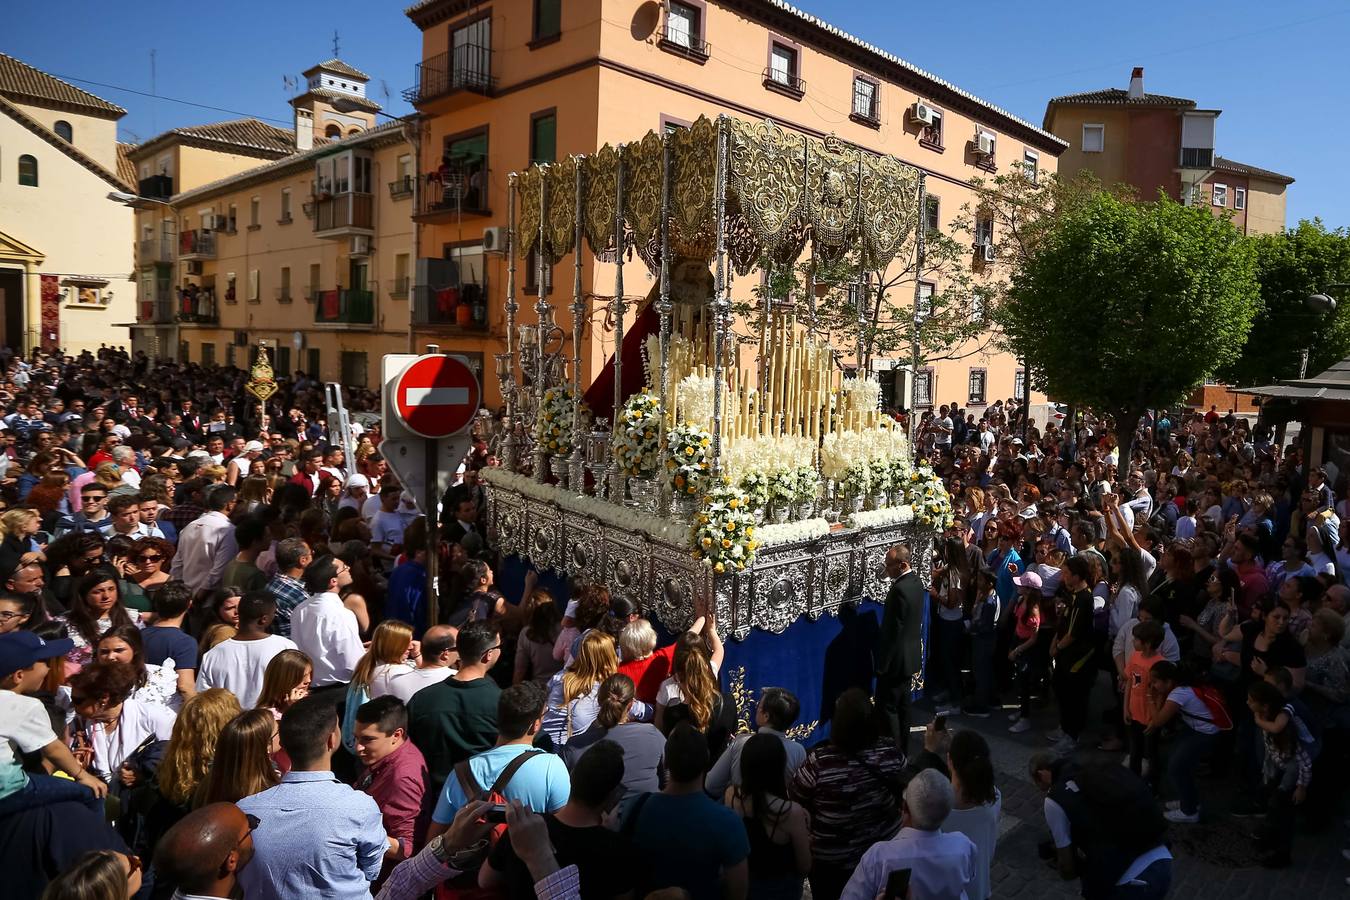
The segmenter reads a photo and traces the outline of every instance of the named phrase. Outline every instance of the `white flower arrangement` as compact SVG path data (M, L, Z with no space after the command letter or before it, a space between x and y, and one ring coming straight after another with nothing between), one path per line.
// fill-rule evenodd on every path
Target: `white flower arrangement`
M714 488L706 498L703 509L696 518L691 530L694 558L701 560L717 574L742 571L753 562L759 542L755 539L756 524L743 492L727 483Z
M575 494L552 485L536 482L527 476L511 472L501 467L485 467L480 474L483 480L492 486L539 501L560 507L568 512L589 517L616 528L635 533L642 533L657 541L679 547L688 546L691 533L686 525L593 497Z
M796 503L803 504L812 502L816 499L819 492L820 480L813 466L799 466L792 472L794 485L792 501Z
M799 521L763 526L756 533L759 549L771 546L814 540L828 536L830 529L829 523L824 519L819 517Z
M913 511L913 520L927 526L933 526L943 529L950 528L954 521L954 515L949 495L941 479L924 460L920 460L920 465L910 473L908 483L904 486L905 502L911 506Z
M706 427L712 423L714 402L714 379L710 376L702 376L695 374L689 374L682 379L675 388L677 416L687 423L692 423Z
M876 379L869 377L863 378L844 378L842 385L842 389L845 399L845 409L862 413L873 412L878 409L880 401L880 384Z
M850 514L849 523L852 528L862 529L892 526L912 522L914 518L914 512L911 506L903 505L874 510L862 511Z
M839 483L845 493L859 497L874 490L890 490L897 487L896 472L908 472L909 454L908 442L902 430L892 424L883 422L879 427L826 435L821 448L822 471L825 476Z
M811 439L800 436L784 435L741 439L724 448L722 460L724 474L744 491L753 508L761 509L770 501L785 504L804 503L815 499L819 491L820 480L814 465L815 443Z
M571 442L573 423L573 404L574 396L572 390L566 387L545 389L536 420L534 430L534 438L549 455L564 456L570 454L572 449Z
M770 478L766 473L758 471L748 471L739 480L738 485L745 495L752 510L760 511L768 504L770 496Z
M658 466L660 423L662 412L659 399L654 394L642 392L629 397L618 417L611 442L611 450L617 464L627 475L649 477L655 474Z
M675 425L666 432L667 444L665 451L664 475L675 496L696 497L702 496L709 489L710 477L711 435L701 427L687 422Z

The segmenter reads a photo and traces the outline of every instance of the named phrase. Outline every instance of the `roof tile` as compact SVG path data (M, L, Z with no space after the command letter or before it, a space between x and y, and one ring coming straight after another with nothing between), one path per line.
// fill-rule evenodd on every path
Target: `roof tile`
M14 102L44 105L53 103L80 108L104 117L120 118L126 114L126 110L29 65L14 57L0 53L0 94Z
M321 69L358 79L369 80L370 76L337 58L333 58L315 65L301 73L307 76L311 73Z
M1066 95L1050 99L1050 104L1072 104L1149 106L1182 107L1195 107L1195 100L1164 95L1147 93L1137 98L1131 98L1126 90L1114 88Z
M1247 176L1289 184L1294 183L1295 179L1289 176L1272 171L1234 161L1223 157L1216 156L1214 162L1214 169L1217 171Z

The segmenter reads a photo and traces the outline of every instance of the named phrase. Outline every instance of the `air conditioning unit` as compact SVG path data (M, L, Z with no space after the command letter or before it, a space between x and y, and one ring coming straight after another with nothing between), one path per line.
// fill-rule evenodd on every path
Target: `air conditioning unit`
M991 243L985 243L980 246L981 256L985 262L994 262L996 257L994 245Z
M920 101L915 103L912 109L912 115L914 120L928 126L932 126L940 116L940 113L932 107Z
M371 251L371 241L370 236L362 235L355 235L350 238L349 254L355 256L369 255Z
M484 228L482 241L483 247L483 251L487 253L501 253L505 252L505 234L503 228L496 226Z
M975 145L978 153L985 156L992 156L995 151L995 136L987 132L979 131L976 135Z
M187 275L203 275L203 262L200 260L189 260L187 263Z

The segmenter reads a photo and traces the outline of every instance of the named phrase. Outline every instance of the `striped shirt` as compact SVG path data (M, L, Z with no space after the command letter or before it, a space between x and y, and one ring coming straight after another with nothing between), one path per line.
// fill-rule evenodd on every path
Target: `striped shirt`
M790 798L801 804L809 814L813 857L820 861L842 866L856 866L866 850L876 842L890 839L900 828L901 773L905 765L905 757L888 741L879 741L858 755L850 755L829 743L815 747L793 775L789 788Z

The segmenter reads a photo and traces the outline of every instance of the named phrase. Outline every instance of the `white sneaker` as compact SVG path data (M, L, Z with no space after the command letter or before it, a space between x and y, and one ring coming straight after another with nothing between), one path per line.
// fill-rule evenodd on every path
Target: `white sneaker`
M1065 732L1060 728L1056 728L1045 734L1047 740L1053 743L1058 743L1066 737Z
M1019 710L1012 713L1007 717L1010 723L1015 723L1023 718Z
M935 715L949 717L958 716L962 714L962 710L960 706L956 705L947 705L939 707L935 712Z
M1165 811L1180 810L1181 805L1179 800L1170 800L1165 803Z
M1030 731L1032 727L1030 720L1026 718L1019 718L1007 729L1011 733L1018 734Z
M1164 814L1165 819L1170 822L1178 824L1196 824L1201 820L1198 812L1188 815L1179 809L1166 811Z

